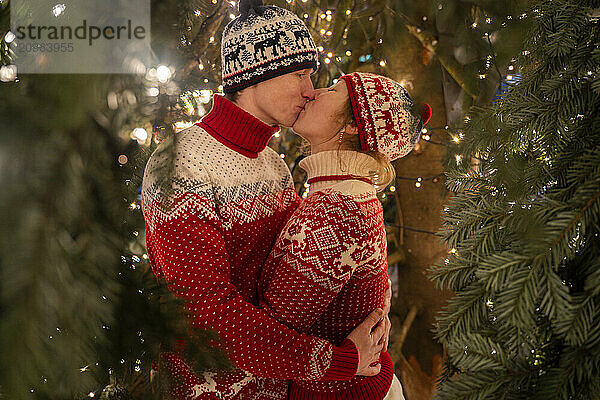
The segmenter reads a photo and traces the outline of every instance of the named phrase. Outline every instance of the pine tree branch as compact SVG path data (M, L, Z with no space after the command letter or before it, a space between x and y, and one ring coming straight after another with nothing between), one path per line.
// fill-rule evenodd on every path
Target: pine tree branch
M478 93L477 83L473 75L465 71L463 66L459 64L453 56L437 51L438 47L437 44L438 42L434 35L421 29L418 27L407 23L406 26L408 30L426 49L434 54L446 70L453 78L474 101L477 97Z
M594 202L600 198L600 190L595 194L578 213L568 226L567 228L562 231L560 235L551 245L552 248L557 245L573 227L581 218L586 210L592 206Z
M180 80L185 80L199 64L199 60L206 51L211 42L209 39L218 29L226 15L227 4L224 0L220 0L219 6L202 22L197 34L192 41L188 53L192 55L192 58L183 66L178 71L177 75Z

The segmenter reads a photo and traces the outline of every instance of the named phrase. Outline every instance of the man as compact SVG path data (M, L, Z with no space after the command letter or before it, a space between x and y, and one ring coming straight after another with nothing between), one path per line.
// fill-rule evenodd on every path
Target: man
M170 390L176 398L226 399L286 399L288 379L349 380L356 374L371 376L379 373L378 354L387 347L389 320L382 310L376 310L341 343L334 345L322 339L305 335L286 327L257 307L257 284L260 270L284 222L300 201L295 191L287 166L266 143L281 125L291 126L306 102L315 96L309 74L317 68L317 51L305 25L293 14L278 7L264 6L259 0L240 2L240 15L225 28L222 41L223 87L232 102L218 95L214 96L213 108L200 123L176 135L172 159L159 149L148 160L143 183L143 208L146 224L146 240L151 264L157 276L164 277L171 289L186 298L186 309L190 312L192 326L217 332L223 341L228 355L238 369L195 376L179 354L169 353L165 357L178 384ZM159 172L172 162L172 174L169 179L170 190L164 190Z

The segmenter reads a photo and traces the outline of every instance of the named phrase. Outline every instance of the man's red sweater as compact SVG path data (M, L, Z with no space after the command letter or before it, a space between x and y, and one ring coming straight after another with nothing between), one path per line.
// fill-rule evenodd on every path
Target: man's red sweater
M266 146L277 129L266 125L221 96L215 95L212 110L196 125L177 134L173 152L167 151L160 146L149 159L144 175L142 197L148 255L155 274L165 279L172 291L183 296L194 327L213 330L223 339L227 353L238 369L232 372L209 371L200 376L195 376L180 355L171 353L165 355L173 372L184 383L171 389L171 394L180 399L285 399L287 395L287 379L334 380L352 380L357 368L358 356L354 343L347 339L335 346L325 340L298 332L285 326L257 306L257 284L260 270L284 222L301 201L295 192L288 168L275 151ZM171 190L164 191L164 171L171 171L167 181Z

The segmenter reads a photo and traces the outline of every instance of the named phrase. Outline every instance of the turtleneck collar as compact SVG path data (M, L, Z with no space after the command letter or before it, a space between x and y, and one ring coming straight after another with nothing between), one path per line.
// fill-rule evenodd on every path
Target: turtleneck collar
M378 172L378 163L370 156L356 151L348 150L330 150L320 152L309 156L301 160L298 165L308 173L308 179L326 176L330 176L351 175L363 177L369 177ZM339 182L339 180L315 181L310 187L310 192L322 190Z
M214 95L212 109L201 121L196 124L205 130L221 143L243 155L252 158L256 158L260 152L266 148L269 140L280 128L267 125L260 120L220 95Z

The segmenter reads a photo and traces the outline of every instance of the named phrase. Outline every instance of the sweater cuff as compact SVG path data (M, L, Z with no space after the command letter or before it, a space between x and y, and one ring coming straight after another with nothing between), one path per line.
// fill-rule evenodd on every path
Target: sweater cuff
M349 381L354 377L357 371L359 358L358 357L358 352L354 344L351 340L346 338L341 344L340 346L334 346L333 349L332 359L328 370L321 380L326 381L336 380L337 381Z

